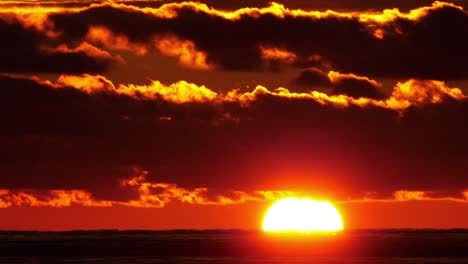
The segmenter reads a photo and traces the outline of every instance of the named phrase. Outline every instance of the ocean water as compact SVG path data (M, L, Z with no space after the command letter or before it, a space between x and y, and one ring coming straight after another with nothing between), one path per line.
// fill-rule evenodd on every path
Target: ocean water
M94 231L45 232L0 231L0 263L182 263L186 264L205 263L220 264L234 263L247 264L260 263L264 264L271 263L283 264L294 263L340 264L377 263L385 264L396 263L468 263L468 230L354 230L325 235L315 234L274 235L256 231L230 230L216 230L132 231L100 230Z

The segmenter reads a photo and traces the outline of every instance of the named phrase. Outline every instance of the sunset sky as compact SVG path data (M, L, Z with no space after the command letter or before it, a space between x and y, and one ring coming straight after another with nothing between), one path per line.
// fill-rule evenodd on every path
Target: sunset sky
M331 201L341 212L345 228L468 228L468 12L468 1L437 2L421 0L291 0L272 2L265 0L203 0L199 2L174 1L2 0L0 4L0 118L0 229L43 230L96 229L259 228L264 212L274 201L287 197L305 197Z

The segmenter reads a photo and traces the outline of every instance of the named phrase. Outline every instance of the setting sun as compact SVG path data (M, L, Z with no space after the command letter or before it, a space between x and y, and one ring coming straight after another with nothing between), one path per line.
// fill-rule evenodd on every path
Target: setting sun
M265 231L298 231L302 232L307 231L338 231L343 229L343 224L339 212L331 203L324 201L316 201L306 198L302 199L292 198L289 198L278 201L269 208L263 220L262 229Z

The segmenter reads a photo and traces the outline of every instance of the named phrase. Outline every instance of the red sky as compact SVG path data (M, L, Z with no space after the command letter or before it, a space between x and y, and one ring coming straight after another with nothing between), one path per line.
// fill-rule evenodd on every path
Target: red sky
M275 200L291 196L331 200L341 211L347 228L468 228L468 179L465 165L468 160L468 67L468 18L465 1L443 2L419 1L317 1L313 4L292 0L275 3L260 0L251 2L224 0L198 3L179 1L119 1L103 3L99 1L15 1L0 2L0 86L2 90L0 144L0 229L54 230L89 229L259 228L263 213Z

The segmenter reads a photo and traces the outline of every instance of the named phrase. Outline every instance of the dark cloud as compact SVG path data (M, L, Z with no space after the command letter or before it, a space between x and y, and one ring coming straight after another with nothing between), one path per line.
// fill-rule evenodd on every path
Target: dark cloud
M331 15L320 18L313 16L293 16L286 12L283 18L271 14L253 15L246 14L233 21L214 15L190 5L176 8L177 17L169 19L146 14L142 12L120 9L110 6L94 7L78 13L52 15L51 19L59 30L64 31L67 38L76 40L84 38L90 26L101 26L109 28L114 33L127 36L131 41L139 43L153 43L155 35L175 35L182 39L193 41L198 49L207 53L207 61L228 70L253 70L263 65L259 46L277 46L295 53L302 59L298 64L305 65L309 64L318 65L316 60L308 62L310 57L320 58L321 63L341 72L351 72L365 76L389 78L466 79L468 73L465 64L468 57L466 46L468 46L468 15L454 6L439 4L421 13L414 19L409 19L402 16L390 20L386 23L362 22L356 17L348 18ZM382 38L374 36L376 29L381 29Z
M333 94L345 94L356 98L363 97L371 98L376 99L381 99L385 97L383 93L381 88L377 87L373 83L363 80L358 79L351 77L346 77L336 82L335 87L336 85L335 91L334 89Z
M341 198L370 191L384 193L402 189L417 190L445 190L458 194L466 187L465 170L468 143L464 139L468 129L468 104L466 99L460 100L445 95L442 103L426 103L408 108L402 113L379 106L354 106L342 107L326 104L302 97L287 97L259 92L248 104L225 101L190 102L176 103L162 97L152 99L123 95L107 90L85 93L73 88L57 87L31 80L4 76L0 80L3 101L0 108L2 122L0 164L4 177L0 177L0 187L10 189L78 189L90 191L96 199L127 199L136 195L133 191L124 192L119 184L119 180L135 176L137 170L148 170L147 179L152 182L171 182L185 188L203 187L221 189L225 188L242 190L267 189L298 189Z
M48 38L44 36L44 32L40 32L31 28L26 28L18 22L13 21L7 22L0 19L0 30L1 34L0 49L0 72L19 73L76 73L91 72L95 73L105 71L114 60L110 57L95 57L88 55L84 50L76 51L70 50L66 52L54 49L54 43Z
M297 84L311 87L330 86L331 84L328 75L319 69L314 67L311 67L301 72L301 74L297 77L295 81Z
M400 18L393 22L386 25L385 36L376 46L363 46L359 58L348 56L336 56L334 60L346 70L352 69L358 72L366 72L372 75L390 77L401 77L411 75L418 78L435 79L464 79L468 78L468 72L463 65L468 56L468 51L462 47L468 45L468 22L468 16L465 12L453 7L442 7L429 11L427 15L413 21Z
M341 94L348 95L355 98L363 97L377 99L382 99L385 97L381 85L376 82L365 77L362 77L351 74L342 74L334 72L330 72L330 76L316 68L310 68L301 72L294 82L299 85L303 86L309 90L323 87L331 89L331 94Z

